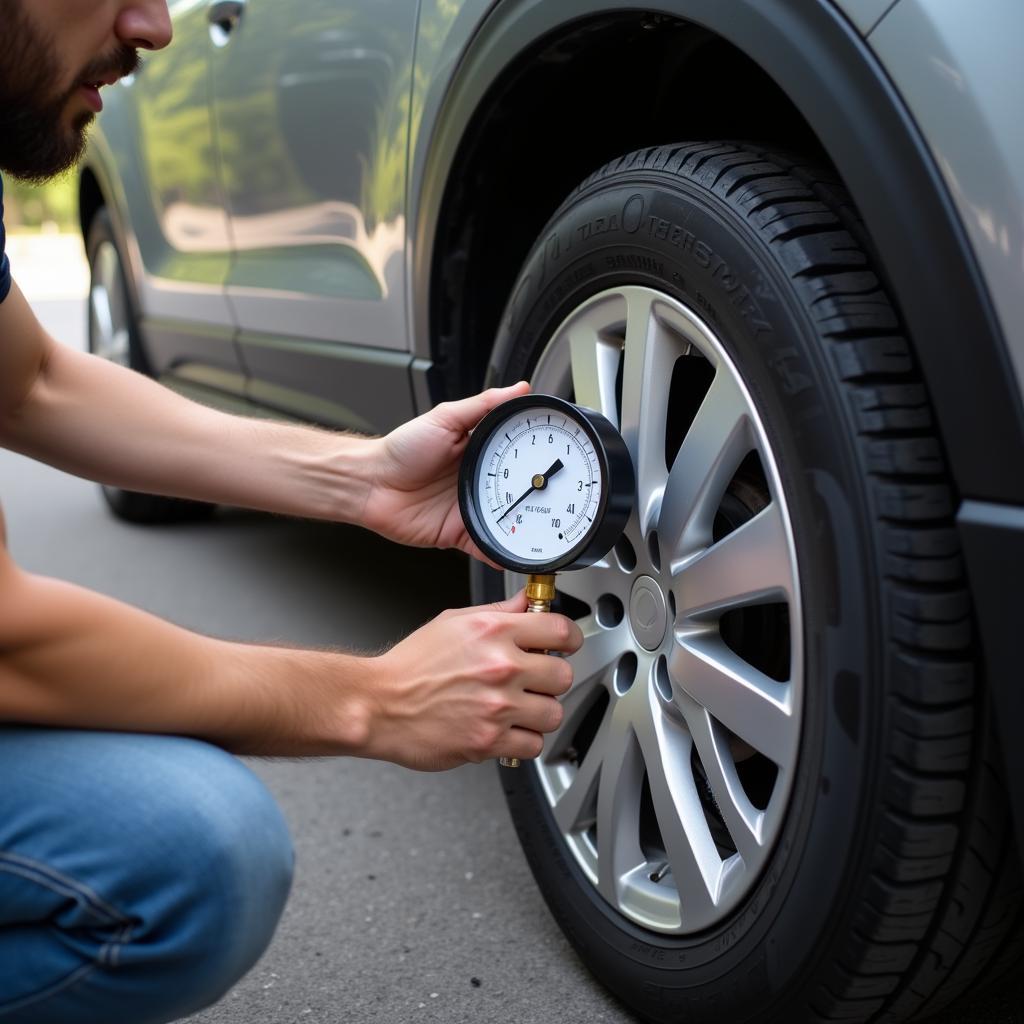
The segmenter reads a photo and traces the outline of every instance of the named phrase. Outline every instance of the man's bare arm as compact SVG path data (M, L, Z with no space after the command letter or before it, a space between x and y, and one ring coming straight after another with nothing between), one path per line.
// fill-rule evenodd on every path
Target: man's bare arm
M576 650L582 641L577 626L561 616L525 616L523 595L500 606L444 613L383 655L373 657L233 643L199 635L81 587L20 571L0 545L0 722L172 733L201 737L236 752L288 756L345 754L377 758L422 769L440 769L497 756L534 757L541 749L541 735L561 722L561 707L554 698L568 689L573 675L567 662L531 653L529 649Z
M363 522L376 452L375 441L309 428L229 415L193 402L132 371L57 343L46 333L16 285L0 308L0 444L88 479L123 488L339 521Z
M522 595L497 607L446 612L379 657L249 646L203 637L76 586L22 572L0 547L0 721L189 734L240 752L287 755L346 753L383 759L416 768L438 769L495 756L536 757L543 733L557 727L563 713L555 697L569 689L572 673L569 664L531 651L575 651L583 641L579 628L561 615L529 616ZM505 394L494 391L444 407L403 427L390 444L229 416L189 402L138 374L59 345L47 336L16 287L0 307L0 443L81 475L122 487L379 526L413 524L394 539L459 546L453 475L471 425ZM372 473L367 466L379 457L408 488L388 512L373 514ZM377 473L376 492L388 494Z
M164 732L201 736L236 751L300 754L323 753L358 753L365 742L367 707L359 689L364 659L344 655L274 649L234 644L195 634L117 601L64 582L23 572L0 548L0 721L66 726Z

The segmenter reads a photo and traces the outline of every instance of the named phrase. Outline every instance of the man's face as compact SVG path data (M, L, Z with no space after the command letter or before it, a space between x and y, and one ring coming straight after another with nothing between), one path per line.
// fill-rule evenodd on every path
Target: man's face
M168 44L172 33L165 0L7 0L0 32L0 169L27 180L41 181L67 170L80 156L85 144L85 130L102 107L99 89L138 69L138 49L159 49Z

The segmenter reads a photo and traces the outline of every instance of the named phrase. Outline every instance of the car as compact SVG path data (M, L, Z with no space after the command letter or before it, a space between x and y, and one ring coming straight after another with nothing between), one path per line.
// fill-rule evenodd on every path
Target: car
M1024 842L1024 709L1017 649L1024 573L1024 223L1024 140L1017 109L1024 8L1012 0L957 5L940 0L343 0L171 2L176 41L111 92L79 175L80 217L91 269L90 348L223 409L381 433L443 401L515 379L601 412L622 432L635 465L635 509L621 537L596 565L558 576L558 604L585 632L562 722L533 764L499 770L526 859L555 918L592 973L642 1019L661 1022L902 1021L924 1017L1004 976L1022 954L1020 851ZM206 514L202 505L106 489L113 510L137 522ZM476 564L471 573L476 600L511 594L524 581Z

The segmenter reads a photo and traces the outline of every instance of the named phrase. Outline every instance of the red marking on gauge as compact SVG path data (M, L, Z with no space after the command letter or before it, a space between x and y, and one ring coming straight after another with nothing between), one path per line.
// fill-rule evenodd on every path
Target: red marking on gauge
M514 524L511 528L511 533L515 534L515 527Z

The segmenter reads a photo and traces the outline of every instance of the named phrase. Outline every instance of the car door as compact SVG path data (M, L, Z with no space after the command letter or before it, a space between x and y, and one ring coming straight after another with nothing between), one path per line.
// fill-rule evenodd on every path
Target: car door
M405 196L410 87L417 0L302 0L248 0L215 6L231 14L221 25L223 43L213 60L215 125L234 250L226 287L240 327L238 341L248 372L251 399L316 421L377 430L412 415L405 306Z
M123 95L134 107L135 118L104 118L109 148L120 164L130 223L137 242L143 272L137 275L148 355L156 375L188 379L240 394L244 391L244 376L234 343L235 325L224 287L230 265L230 243L227 214L219 182L210 99L210 58L213 47L206 9L192 0L172 0L170 6L176 42L168 51L147 56L142 69L128 83Z

